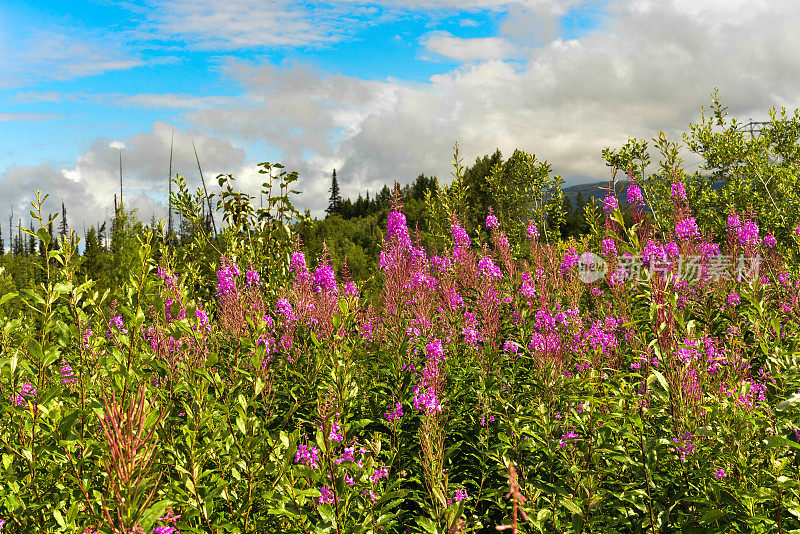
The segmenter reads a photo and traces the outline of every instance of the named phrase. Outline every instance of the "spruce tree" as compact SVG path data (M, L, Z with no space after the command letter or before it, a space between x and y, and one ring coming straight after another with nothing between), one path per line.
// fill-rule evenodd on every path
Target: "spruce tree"
M28 235L28 255L35 255L37 251L36 240L33 235ZM29 228L32 230L34 226L32 219L29 226Z
M59 235L66 238L69 233L69 228L67 220L67 214L65 206L62 200L62 215L59 227Z
M58 241L56 241L54 237L54 233L52 221L48 223L48 233L50 234L51 238L50 244L48 245L47 249L48 251L53 250L58 250L59 246Z
M329 215L338 214L340 213L341 203L340 189L339 188L337 179L336 170L333 170L330 192L329 203L328 209L327 207L326 212Z
M13 242L13 252L14 256L23 256L25 253L25 243L22 237L21 224L21 218L18 221L18 231Z

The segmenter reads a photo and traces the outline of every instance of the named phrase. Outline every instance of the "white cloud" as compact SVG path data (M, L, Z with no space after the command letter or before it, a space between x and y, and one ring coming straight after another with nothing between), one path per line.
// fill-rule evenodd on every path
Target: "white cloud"
M67 208L69 222L76 228L108 220L113 210L114 195L119 193L119 149L123 148L123 194L126 207L136 209L138 218L147 221L154 215L158 218L166 218L170 141L174 130L173 172L184 175L192 192L201 186L192 144L194 140L202 165L207 184L212 191L217 189L214 177L221 173L239 173L242 169L253 167L244 161L244 151L223 140L174 128L164 123L156 122L151 131L126 138L125 142L99 138L94 141L89 149L79 156L73 166L60 168L48 164L7 169L0 181L0 198L12 199L14 213L26 213L34 191L40 190L51 195L46 207L51 212L59 211L62 198ZM257 182L243 184L252 191L257 190Z
M151 0L146 11L148 22L142 30L146 36L167 40L183 40L198 48L223 50L248 49L263 47L291 47L332 43L356 34L359 30L380 22L413 15L437 16L442 13L472 12L484 10L501 11L513 6L562 4L565 0L383 0L373 2L358 0L297 2L293 0L228 0L221 2L214 0Z
M149 93L140 93L142 94L124 95L104 95L99 98L112 101L119 105L154 108L197 109L208 107L214 105L223 105L234 100L234 97L211 96L197 96L188 94L166 93L161 94Z
M762 118L773 104L800 105L800 74L793 51L800 48L800 37L791 22L800 18L800 4L786 0L764 4L751 3L725 4L740 13L714 17L714 11L683 0L632 3L621 0L608 5L604 25L573 41L555 38L539 46L537 36L530 36L523 63L496 59L465 65L430 79L429 83L376 82L295 67L286 69L235 62L225 70L245 87L247 99L238 105L210 107L190 116L197 126L221 134L264 142L281 150L286 164L301 171L306 205L319 211L324 207L331 168L336 167L344 195L375 188L396 179L408 181L421 172L447 178L452 144L457 139L468 162L499 147L507 156L517 146L553 163L554 171L571 181L606 179L608 171L599 156L604 146L619 146L629 135L649 139L664 129L675 141L710 100L709 93L718 85L732 114ZM563 2L545 5L548 10L566 9Z
M83 34L79 37L73 34L56 31L37 30L32 32L12 45L8 40L0 44L0 71L4 72L0 80L0 89L22 87L38 81L57 80L64 80L116 70L125 70L144 64L138 55L127 50L119 38L112 36L100 36Z
M28 112L14 112L10 113L0 112L0 122L24 122L39 121L57 119L65 117L63 114Z
M497 37L475 38L463 38L455 37L447 32L432 32L423 37L421 43L428 51L462 62L467 62L476 60L503 59L513 57L516 53L511 43L505 39Z
M609 172L599 157L603 146L617 146L630 136L651 138L664 129L674 140L695 119L716 85L733 115L763 119L771 106L800 107L800 71L795 50L800 49L800 36L793 23L800 18L800 4L792 0L761 1L616 0L607 4L601 25L577 39L561 39L553 22L574 3L529 0L508 8L541 21L537 30L527 34L508 17L498 38L514 43L516 61L483 50L482 61L466 64L422 83L365 80L297 66L283 68L244 62L230 62L222 71L245 90L240 98L197 100L187 95L133 95L139 102L190 109L187 121L214 138L176 131L176 149L180 144L184 160L175 166L190 174L195 167L190 138L196 137L206 176L233 171L247 190L255 193L260 176L235 143L261 143L277 151L288 169L301 171L301 205L320 213L326 203L331 170L336 167L344 196L378 188L396 179L404 183L422 172L447 179L452 143L458 140L467 164L499 147L507 157L517 147L550 161L555 171L573 182L605 179ZM55 190L69 192L76 188L75 199L86 197L88 212L109 206L116 187L118 156L105 139L97 141L67 172L38 168L12 169L0 183L0 196L11 199L56 174ZM150 197L157 200L165 187L170 127L158 122L151 132L127 139L124 160L126 182L132 190L159 190ZM251 6L256 28L272 7L231 0L232 22L217 34L229 45L249 35L235 24L240 11ZM206 16L187 2L159 2L198 13L183 31L202 40L220 14L212 12ZM336 34L337 26L318 11L320 24L309 38L325 40ZM386 9L422 9L430 3L398 0L379 4ZM506 2L481 2L485 9L500 9ZM288 39L285 27L267 39ZM477 51L459 57L465 61L477 59ZM434 33L467 46L472 43ZM319 9L334 9L328 4L317 3ZM302 20L286 19L290 23L306 24Z

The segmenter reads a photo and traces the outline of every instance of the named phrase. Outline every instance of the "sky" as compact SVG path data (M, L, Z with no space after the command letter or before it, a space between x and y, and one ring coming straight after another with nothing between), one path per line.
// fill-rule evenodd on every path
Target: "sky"
M122 155L125 206L136 209L139 219L165 218L171 139L174 144L173 171L185 176L192 190L200 185L193 142L208 182L219 173L233 174L240 189L256 195L261 184L258 162L279 162L300 174L297 206L320 216L328 203L331 171L336 168L342 195L355 197L393 182L408 183L422 173L449 180L455 142L466 165L498 148L508 157L517 147L548 161L568 185L609 179L601 154L603 147L619 147L629 137L652 139L660 130L676 141L710 104L710 93L717 87L732 116L764 121L771 107L800 108L800 3L796 0L356 0L69 0L6 0L0 4L0 229L8 236L8 212L28 223L30 202L36 189L50 194L45 211L57 212L64 201L70 225L77 230L110 218Z

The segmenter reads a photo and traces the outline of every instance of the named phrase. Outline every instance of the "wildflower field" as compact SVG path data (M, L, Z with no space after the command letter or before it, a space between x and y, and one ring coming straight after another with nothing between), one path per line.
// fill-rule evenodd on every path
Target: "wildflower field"
M525 186L536 192L525 216L511 209L518 193L495 190L494 203L471 228L466 223L462 169L456 156L452 183L426 199L427 230L410 229L397 195L387 214L377 266L367 277L351 280L345 263L335 270L330 253L310 258L297 236L298 214L290 202L292 175L265 163L266 181L279 180L281 193L258 208L223 175L218 205L225 218L217 234L204 223L201 196L189 194L180 179L173 201L196 231L179 245L157 228L143 229L117 250L131 254L117 285L101 292L87 275L74 239L51 237L41 201L33 204L40 228L28 229L45 247L34 284L0 295L0 529L7 532L91 533L314 532L340 533L569 532L800 532L800 279L798 271L798 118L774 117L774 136L741 144L719 118L696 126L686 144L705 158L704 173L686 173L666 140L655 140L664 160L657 172L647 175L643 145L635 141L605 155L613 174L608 196L587 213L589 232L566 240L556 233L561 200L547 171ZM711 188L708 172L726 180L722 189Z

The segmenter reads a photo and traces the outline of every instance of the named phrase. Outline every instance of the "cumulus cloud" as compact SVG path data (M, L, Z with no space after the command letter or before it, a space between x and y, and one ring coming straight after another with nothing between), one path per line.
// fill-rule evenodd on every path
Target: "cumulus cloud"
M485 10L498 11L514 6L562 4L564 0L385 0L370 2L361 0L297 2L292 0L228 0L224 3L213 0L151 0L147 5L147 22L142 30L144 35L156 36L165 40L181 40L201 49L230 50L245 48L320 45L335 42L356 34L359 30L377 23L415 14L435 16L441 13L470 12Z
M218 133L262 141L281 150L286 161L306 174L303 183L311 209L323 209L331 170L336 166L344 194L375 188L394 179L409 180L421 172L447 177L451 147L457 139L469 160L499 147L507 156L517 146L547 160L570 182L605 179L608 171L599 157L603 146L617 146L630 136L653 138L660 129L677 139L710 100L709 93L718 86L733 115L762 117L772 105L800 105L800 73L792 51L800 48L800 37L791 24L800 17L800 4L788 0L768 3L738 2L697 3L684 0L620 2L608 4L605 24L572 41L555 38L541 45L532 35L523 62L495 59L461 66L420 85L393 79L377 82L315 71L309 68L233 63L225 71L245 87L247 97L235 106L212 106L191 116L196 125ZM547 9L565 9L563 2L547 4ZM748 39L731 38L748 34Z
M0 80L0 89L22 87L39 81L64 80L116 70L125 70L142 65L143 61L138 55L132 52L115 36L101 36L84 34L80 36L60 31L40 30L34 31L12 44L10 39L0 43L0 71L4 72Z
M244 151L227 141L196 133L178 129L158 121L150 131L127 138L125 142L99 138L79 157L73 166L60 168L47 164L8 169L0 183L0 198L13 199L11 208L16 213L26 213L34 191L41 190L50 195L46 208L53 212L59 211L62 198L66 206L70 224L77 229L108 220L113 214L114 195L119 193L119 151L122 147L124 202L127 208L136 209L138 218L147 221L152 216L166 218L170 142L174 131L173 172L184 175L192 192L201 186L192 144L193 140L202 164L207 186L214 191L214 177L221 173L239 173L252 167L245 162ZM253 183L244 183L252 190L257 190Z
M199 101L184 95L142 95L140 101L189 109L186 119L195 131L208 132L208 137L176 131L176 145L189 160L175 166L193 172L195 165L190 139L195 137L207 177L217 172L237 172L242 186L256 192L260 176L235 143L264 145L279 152L282 164L301 173L302 205L320 214L327 202L331 169L336 168L344 196L375 189L396 179L404 183L422 172L447 178L453 142L458 141L467 164L499 147L507 157L517 147L550 161L554 170L572 183L605 179L609 172L599 157L603 146L617 146L630 137L652 138L661 129L675 140L697 116L716 86L732 114L741 118L764 118L771 105L800 108L800 74L795 51L800 48L800 36L793 23L800 18L800 4L792 0L761 2L738 0L614 0L604 5L601 23L573 40L559 37L559 17L576 6L577 0L501 2L475 1L465 5L472 9L508 9L496 41L461 40L448 34L430 34L424 43L466 63L416 84L393 78L382 81L360 79L302 66L283 67L239 61L229 62L222 72L244 90L240 97ZM210 30L221 15L186 0L163 0L150 5L190 15L184 28L172 28L201 41L211 34L225 41L218 46L232 47L251 38L240 12L252 8L253 28L268 28L270 9L289 6L278 1L275 5L239 0L214 5L233 10L229 28L223 20L219 33ZM78 188L90 211L110 206L116 186L118 155L105 139L97 141L66 173L56 169L57 188ZM148 195L157 204L164 188L171 128L158 122L151 132L125 139L124 165L131 189ZM306 39L326 40L343 30L325 9L336 9L331 3L298 4L287 23L315 26ZM28 190L54 168L13 169L0 184L0 196L15 198L18 177ZM425 0L387 0L376 5L384 10L421 9L434 4ZM291 40L286 27L254 44ZM454 45L470 46L479 41L484 50L459 53ZM532 32L516 26L520 20L538 21ZM511 42L518 57L510 61L503 52ZM166 29L179 22L165 16L161 22ZM22 180L23 171L40 178ZM487 54L492 42L499 51ZM300 9L318 9L310 15Z
M39 121L56 119L66 117L62 114L32 112L16 112L14 113L0 112L0 122L22 122Z
M504 59L517 55L511 43L505 39L497 37L475 38L458 38L447 32L431 32L421 40L421 44L430 52L461 62L466 62L478 60L499 59Z

